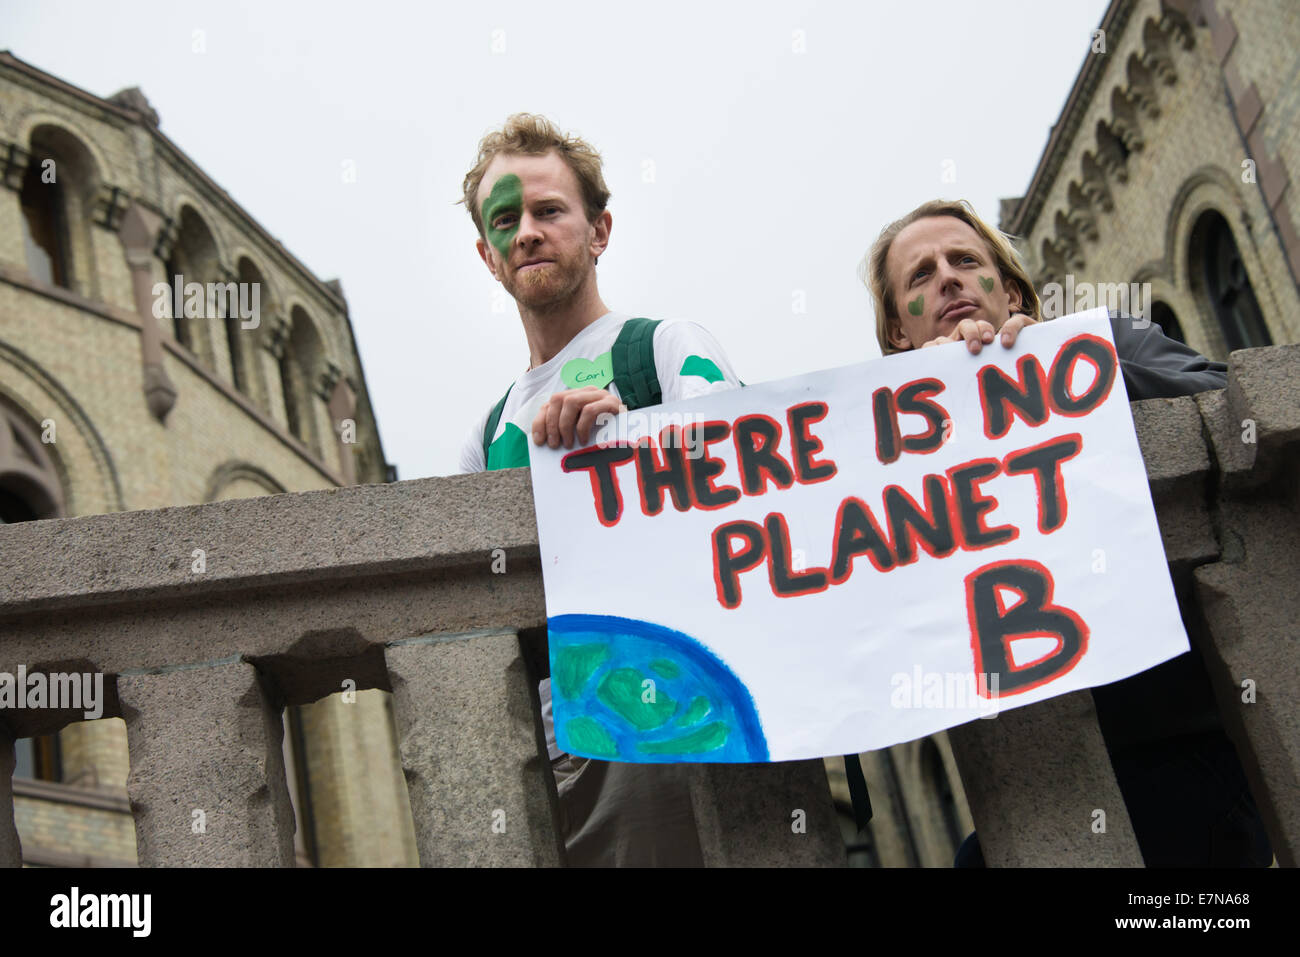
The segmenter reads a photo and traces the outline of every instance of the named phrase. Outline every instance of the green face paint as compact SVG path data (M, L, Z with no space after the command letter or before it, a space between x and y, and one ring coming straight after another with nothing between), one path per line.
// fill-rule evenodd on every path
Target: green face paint
M924 297L921 295L908 303L908 310L911 315L916 316L920 316L924 309Z
M979 282L981 286L986 293L992 292L995 284L993 279L990 277L979 276Z
M519 228L519 219L522 209L522 182L516 174L506 174L497 180L487 198L482 204L481 215L487 239L503 258L508 258L510 246ZM492 224L502 214L513 214L514 222L505 228L499 229Z

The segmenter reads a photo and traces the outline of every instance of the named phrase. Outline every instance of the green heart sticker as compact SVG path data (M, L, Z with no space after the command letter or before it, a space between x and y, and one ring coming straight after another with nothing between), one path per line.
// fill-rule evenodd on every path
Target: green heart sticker
M993 279L990 277L979 276L979 282L981 286L986 293L992 292L995 284Z
M908 310L911 315L915 316L919 316L922 314L924 306L924 298L923 295L916 298L916 299L908 303Z
M566 387L573 389L591 386L603 388L613 381L611 352L607 352L593 360L582 358L576 358L566 363L561 370L561 380Z

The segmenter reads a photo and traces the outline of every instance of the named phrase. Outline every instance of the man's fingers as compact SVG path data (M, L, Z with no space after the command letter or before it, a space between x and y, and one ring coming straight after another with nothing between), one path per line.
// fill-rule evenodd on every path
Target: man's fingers
M606 397L589 403L582 409L577 420L576 427L578 442L585 445L588 441L593 427L597 424L601 415L617 413L621 407L621 403L611 395L607 395Z
M582 410L589 400L585 399L580 393L569 393L564 396L561 413L559 417L559 432L560 444L567 448L572 448L574 439L575 426Z
M1036 323L1036 320L1024 314L1016 313L1003 325L1001 332L1001 342L1006 347L1012 347L1017 339L1020 331L1025 327Z
M572 390L555 397L562 398L562 409L558 419L559 441L566 448L573 448L577 423L581 414L589 405L601 403L608 399L612 401L608 408L617 408L617 403L609 393L602 389L590 387L579 390Z
M958 324L954 332L954 339L964 339L967 343L969 351L973 354L978 354L984 343L991 343L995 336L995 332L991 324L985 320L963 319Z
M549 398L543 402L532 424L532 436L535 444L540 445L546 442L548 407L550 403Z
M560 393L549 398L546 405L546 431L545 440L547 445L553 449L559 448L561 436L560 426L563 409L563 400Z

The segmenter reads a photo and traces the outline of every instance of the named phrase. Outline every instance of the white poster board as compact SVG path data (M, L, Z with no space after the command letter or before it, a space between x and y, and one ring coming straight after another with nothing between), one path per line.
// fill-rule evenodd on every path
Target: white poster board
M625 414L575 450L532 448L531 462L549 626L555 730L559 746L570 753L618 762L777 761L860 752L914 739L984 716L1139 673L1187 650L1108 320L1103 309L1028 327L1012 350L995 343L974 356L962 345L942 346Z

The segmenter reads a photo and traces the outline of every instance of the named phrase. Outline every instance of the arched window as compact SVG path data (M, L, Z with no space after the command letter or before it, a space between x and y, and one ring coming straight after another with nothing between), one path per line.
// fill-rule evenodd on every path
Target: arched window
M293 345L291 341L285 343L284 349L279 361L279 367L287 425L291 434L304 441L302 407L299 397L302 391L301 376L293 352Z
M172 256L168 258L165 264L168 285L172 287L171 299L173 312L172 318L174 339L180 345L192 352L194 351L193 342L190 331L190 325L184 314L184 291L185 273L181 255L174 249Z
M323 346L311 320L301 306L295 306L291 312L290 331L280 360L281 382L289 431L318 454L322 454L319 438L316 434L313 407L316 381L323 367Z
M32 277L40 281L67 288L71 287L68 259L68 241L65 206L60 185L57 180L57 167L49 155L33 153L23 179L20 196L24 245L28 270ZM56 175L50 182L51 170Z
M57 782L62 779L61 758L58 735L53 734L15 740L14 745L16 762L13 777Z
M43 124L31 130L28 144L29 158L21 189L22 227L27 266L31 274L42 281L66 288L87 297L94 297L99 293L94 264L95 254L91 227L94 215L95 198L101 183L98 167L89 150L77 136L61 126Z
M52 460L41 443L38 432L28 422L25 416L0 403L0 525L56 517L62 514L61 486ZM16 761L14 777L55 781L61 780L60 759L57 734L16 740L15 745Z
M1208 211L1201 216L1193 230L1189 247L1191 276L1208 300L1211 312L1218 324L1228 351L1271 345L1272 340L1265 323L1239 250L1227 221L1216 211Z
M175 340L196 355L209 369L213 368L211 344L204 332L212 321L207 315L208 283L219 281L220 273L216 244L210 229L193 208L184 205L180 212L175 241L166 265L168 283L173 287L173 303L181 303L173 318ZM196 282L201 292L197 301L187 296L185 286Z
M20 412L0 401L0 522L5 523L60 517L63 511L61 483L53 461L41 439L40 431Z
M245 327L245 317L232 309L225 320L226 337L230 358L233 383L237 389L246 395L252 396L252 377L256 374L253 364L255 353L252 344L260 334L260 316L249 318L250 326ZM266 290L260 270L248 258L240 258L238 265L237 277L241 309L246 301L251 311L255 302L260 312Z
M1181 325L1171 307L1159 300L1152 303L1151 318L1161 329L1165 336L1178 342L1186 344L1186 340Z

